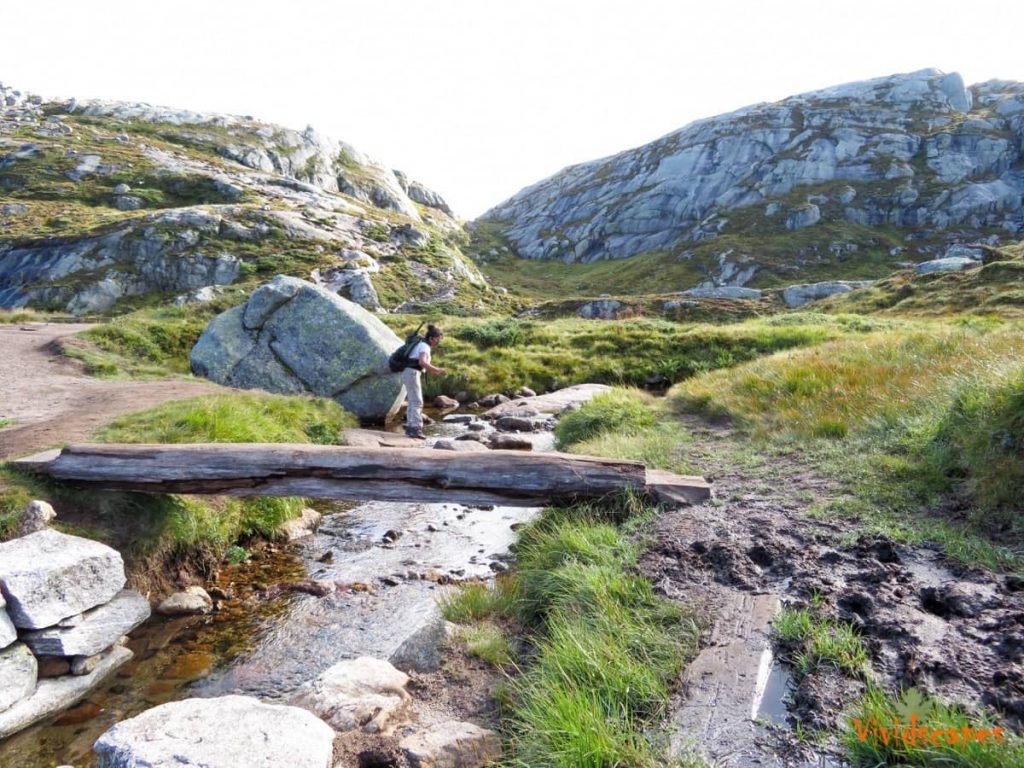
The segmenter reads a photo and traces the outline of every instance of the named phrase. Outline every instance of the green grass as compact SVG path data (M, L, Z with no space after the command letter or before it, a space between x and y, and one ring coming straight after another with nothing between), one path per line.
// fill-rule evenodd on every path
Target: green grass
M726 326L675 322L645 318L613 321L590 321L580 319L498 321L491 319L437 318L433 320L445 330L445 340L435 354L437 364L449 370L445 377L426 377L424 384L427 396L465 391L477 397L494 391L511 392L524 385L541 392L579 383L591 382L640 387L649 382L677 382L698 373L734 365L785 349L816 345L831 339L864 333L872 324L864 319L815 315L804 321L753 320ZM401 338L413 330L419 321L391 315L384 318ZM514 344L508 341L510 334L515 336Z
M635 572L639 548L625 527L617 525L635 511L635 504L621 501L608 507L583 506L549 510L521 531L516 548L518 568L495 587L467 586L445 603L445 616L466 621L495 618L518 623L532 647L516 662L521 673L510 681L503 725L508 741L508 764L528 766L652 766L665 764L661 754L644 733L658 724L668 705L669 686L688 657L695 653L699 630L692 616L656 596L650 584Z
M229 393L169 402L146 411L119 417L96 434L102 442L137 443L215 443L250 442L334 444L338 442L342 430L359 425L357 420L333 401L325 398L244 393Z
M676 387L668 398L675 409L732 422L766 454L798 451L803 458L837 480L846 493L833 500L823 512L859 518L864 527L906 542L939 541L951 557L1000 569L1019 568L1022 531L1019 522L1024 475L1017 448L1022 434L1021 358L1024 341L1017 326L931 324L894 328L769 357L727 370L697 377ZM935 504L952 494L963 500L959 522L918 515L922 505Z
M577 410L572 411L561 418L555 428L556 446L561 451L569 446L607 434L631 435L654 425L654 415L650 406L651 397L637 390L624 390L618 389L596 395Z
M773 620L773 632L777 642L783 651L782 658L792 666L800 678L824 665L831 665L847 675L861 679L867 678L869 671L869 657L864 642L849 624L818 615L810 610L786 608Z
M842 737L848 759L856 768L872 768L883 765L893 765L927 768L999 768L1024 765L1024 739L1000 729L984 717L975 715L956 705L949 705L927 698L913 689L894 696L872 686L848 717L848 726Z
M487 622L483 622L462 628L460 633L469 653L496 667L502 668L512 665L514 652L512 645L507 635L500 627Z

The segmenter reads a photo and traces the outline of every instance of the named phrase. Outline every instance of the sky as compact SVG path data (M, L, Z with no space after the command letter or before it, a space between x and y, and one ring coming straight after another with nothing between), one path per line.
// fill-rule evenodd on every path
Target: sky
M960 72L967 84L994 78L1024 80L1020 40L1024 11L1021 0L910 1L642 0L624 2L563 0L341 0L318 2L311 0L177 0L168 3L137 0L5 0L0 16L0 82L48 97L103 98L238 114L301 129L309 124L440 192L462 218L471 219L525 187L567 166L644 144L700 118L826 86L929 67Z

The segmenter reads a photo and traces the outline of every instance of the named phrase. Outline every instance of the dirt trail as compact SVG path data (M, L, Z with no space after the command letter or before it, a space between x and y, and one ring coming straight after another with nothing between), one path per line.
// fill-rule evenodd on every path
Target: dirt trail
M1024 713L1024 580L954 564L934 549L901 545L879 536L859 535L854 520L816 519L808 514L810 505L838 493L832 483L808 470L800 458L739 468L726 445L734 440L727 431L691 425L697 439L690 456L714 482L716 498L706 504L665 513L655 525L655 544L642 559L642 569L662 593L676 600L701 602L712 618L711 645L735 642L734 604L755 595L773 596L793 607L812 607L822 615L852 623L867 645L873 678L889 690L913 686L945 700L988 711L1014 731L1021 731ZM797 681L788 696L788 724L821 733L830 752L848 726L843 712L864 690L864 681L848 678L827 664ZM818 749L795 739L792 730L757 723L747 715L744 743L738 745L734 729L721 741L689 730L716 764L724 766L798 766L819 762ZM673 720L681 727L699 720L701 689L693 685L680 693ZM750 685L742 690L753 695L755 675L747 675ZM728 672L719 691L732 684Z
M215 392L222 389L211 383L177 378L142 381L102 380L85 375L82 364L62 355L54 345L57 340L84 330L88 324L22 324L0 325L0 418L10 419L14 424L0 431L0 460L30 454L62 443L88 440L95 429L119 415L152 407L166 401Z

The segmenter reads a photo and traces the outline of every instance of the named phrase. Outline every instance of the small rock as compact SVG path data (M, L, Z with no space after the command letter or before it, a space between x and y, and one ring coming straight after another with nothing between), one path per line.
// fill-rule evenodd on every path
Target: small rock
M502 431L510 432L514 431L521 432L528 432L535 431L536 427L536 422L526 418L522 418L514 416L501 416L495 422L496 428Z
M491 408L506 402L509 402L510 398L500 393L496 393L480 398L478 402L479 406L487 408Z
M81 676L91 674L98 666L103 657L101 653L90 656L76 656L71 658L70 670L72 675Z
M50 522L56 518L56 514L52 506L44 500L32 500L21 512L12 538L17 538L41 531L49 527Z
M316 678L300 687L291 698L291 704L308 709L340 732L347 732L358 728L367 733L388 733L405 718L411 698L405 688L410 678L386 661L368 657L362 657L337 663Z
M495 434L490 437L489 444L492 449L499 450L523 450L530 451L534 448L532 442L528 439L514 435L508 434Z
M474 422L475 417L470 414L451 414L443 417L443 422L451 424L469 424Z
M139 210L144 207L145 201L140 197L128 195L115 196L114 205L118 210L127 211Z
M538 394L535 391L528 387L523 386L516 390L515 397L534 397Z
M119 183L114 187L113 191L115 195L127 195L132 191L130 185L123 183Z
M314 509L308 507L303 509L299 517L287 521L279 528L279 533L289 541L291 541L311 535L317 530L321 522L322 518L321 514Z
M502 754L501 740L496 733L467 722L448 721L432 727L427 731L420 731L404 738L399 745L413 768L477 768L499 761Z
M391 529L385 532L382 537L383 541L391 543L398 540L402 536L402 532Z
M213 605L211 597L202 587L192 586L182 592L174 593L157 606L157 613L167 616L173 616L203 614L211 612Z
M475 421L467 425L468 429L474 431L479 432L487 430L487 426L483 423ZM465 435L457 439L468 439Z
M334 554L332 550L327 550L324 554L317 558L318 562L323 563L329 563L333 562L334 558Z
M434 407L440 409L451 409L458 408L460 404L458 400L443 395L439 395L434 398L433 403Z

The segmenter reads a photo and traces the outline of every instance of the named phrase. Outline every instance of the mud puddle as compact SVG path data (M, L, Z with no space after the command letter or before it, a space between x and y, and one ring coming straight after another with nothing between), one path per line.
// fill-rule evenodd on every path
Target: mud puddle
M1020 579L962 567L947 561L939 552L923 547L912 548L875 536L854 537L852 523L810 519L806 513L806 476L769 482L723 473L716 480L716 499L699 507L667 512L654 526L655 545L642 559L643 571L663 594L674 599L701 602L711 617L738 594L775 595L788 607L809 607L823 616L850 622L862 637L870 655L871 676L888 690L914 686L945 700L988 712L1005 726L1020 733L1024 719L1024 596ZM843 760L835 751L838 737L848 728L844 712L864 691L865 685L825 666L798 680L775 679L776 692L761 699L772 706L750 718L766 726L750 737L759 744L752 755L733 761L726 754L721 765L800 765ZM796 725L823 733L828 747L817 751L792 737ZM676 711L686 706L685 690L675 705Z

